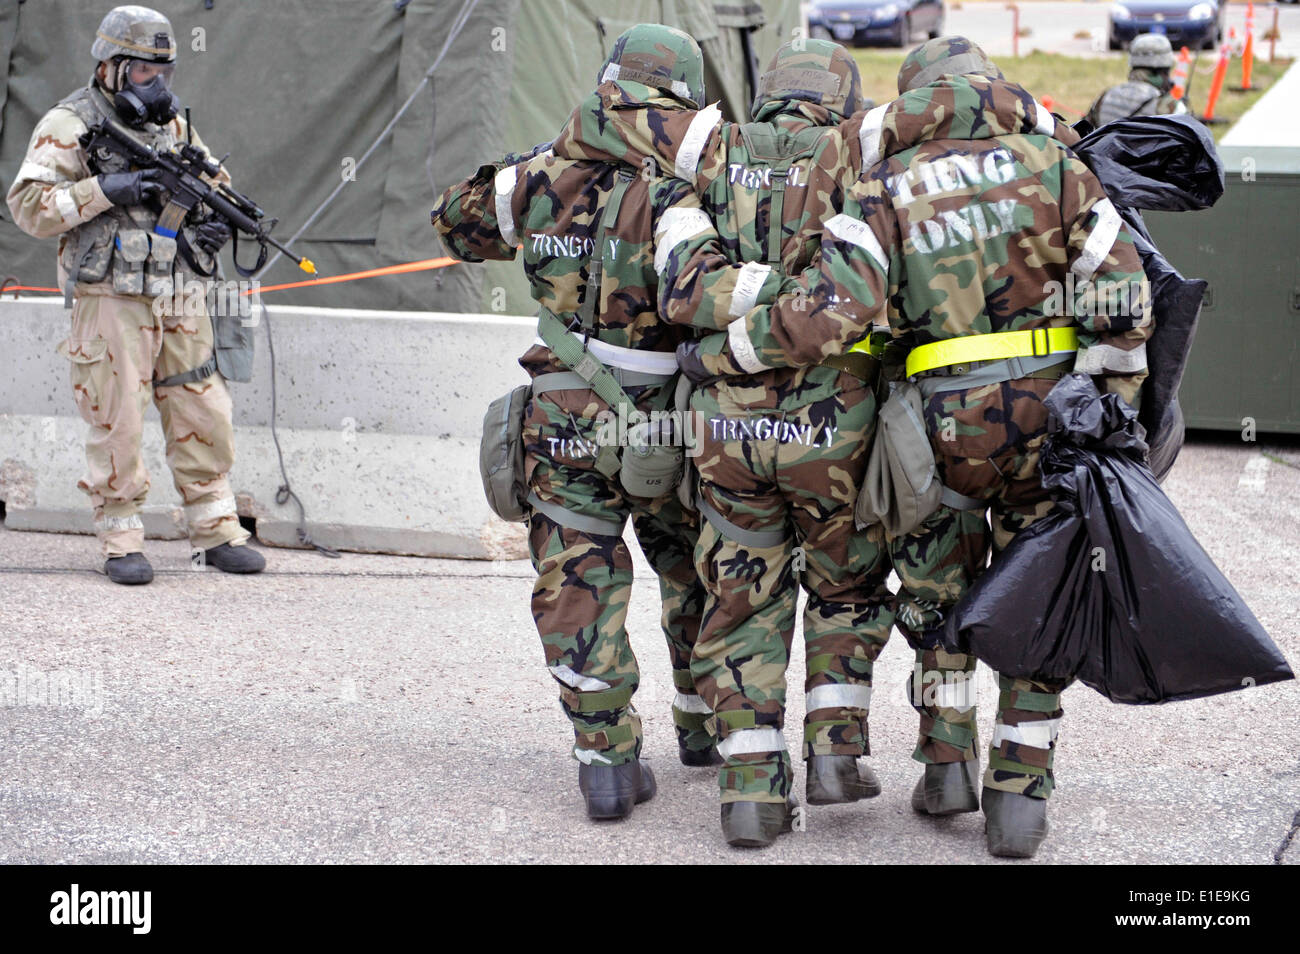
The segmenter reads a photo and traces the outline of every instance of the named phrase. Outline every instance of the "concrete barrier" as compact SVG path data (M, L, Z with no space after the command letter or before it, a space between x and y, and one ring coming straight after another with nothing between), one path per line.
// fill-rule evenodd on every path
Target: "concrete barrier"
M516 362L536 334L532 317L373 311L269 306L277 367L277 430L291 486L306 510L308 533L321 544L353 551L487 559L527 556L522 526L502 523L487 510L479 483L477 457L482 414L491 400L527 378ZM54 350L67 333L67 315L58 299L0 300L0 495L10 529L91 533L90 507L75 485L84 468L84 426L72 402L66 362ZM276 503L282 481L271 431L271 374L266 325L261 325L254 380L230 385L235 405L237 459L231 478L242 516L255 520L258 539L273 546L297 546L298 510L292 501ZM146 420L144 455L153 482L144 516L148 535L174 539L185 536L179 501L166 466L157 411L151 407Z

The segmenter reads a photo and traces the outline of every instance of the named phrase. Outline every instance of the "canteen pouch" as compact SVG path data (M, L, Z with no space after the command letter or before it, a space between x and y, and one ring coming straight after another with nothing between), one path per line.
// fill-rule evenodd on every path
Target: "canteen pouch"
M623 450L619 478L624 490L632 496L653 499L674 491L681 481L685 454L678 435L671 419L659 419L629 427L627 447Z
M522 435L524 420L532 389L531 383L519 386L492 402L485 414L480 449L480 473L487 502L491 510L504 521L521 522L527 517L524 443Z
M893 384L891 396L880 408L876 435L868 461L864 482L855 505L855 522L859 530L880 522L889 536L898 536L911 532L940 507L943 486L938 475L934 453L923 421L921 393L917 385L909 381Z

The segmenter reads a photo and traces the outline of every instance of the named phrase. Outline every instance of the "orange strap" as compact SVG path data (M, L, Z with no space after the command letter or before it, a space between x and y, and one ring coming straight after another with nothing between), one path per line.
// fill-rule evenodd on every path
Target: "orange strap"
M259 293L309 286L323 285L389 275L408 273L445 267L451 265L458 264L459 260L448 257L430 259L333 276L267 286L263 285L257 289ZM13 285L5 283L0 293L8 292L31 291L60 293L60 289L37 286ZM244 295L253 294L250 288Z
M460 261L450 257L442 257L395 265L339 275L268 286L260 286L258 293L294 288L329 284L382 276L428 270L456 264ZM242 294L252 294L250 289Z
M0 284L0 295L9 292L14 292L17 298L17 292L26 291L46 292L60 294L60 290L56 288L37 286L29 286L18 284L9 284L7 279L3 284Z

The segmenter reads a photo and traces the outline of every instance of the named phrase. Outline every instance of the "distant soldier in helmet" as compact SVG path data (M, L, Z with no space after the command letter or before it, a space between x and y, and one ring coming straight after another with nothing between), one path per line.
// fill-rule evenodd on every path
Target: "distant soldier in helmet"
M205 309L186 307L181 315L155 305L172 301L172 290L213 272L218 251L231 237L228 225L195 209L176 231L159 226L166 197L155 170L134 168L121 156L90 156L80 141L89 127L106 118L125 125L139 139L161 152L187 139L205 149L178 115L179 102L170 89L176 61L176 37L166 16L143 6L118 6L105 15L90 51L98 63L90 83L62 100L39 121L6 201L16 224L35 238L59 237L58 272L72 310L70 334L59 350L69 360L75 401L89 428L86 449L87 473L78 484L91 498L107 576L118 584L148 584L154 573L143 553L144 533L140 510L151 484L141 453L143 417L151 396L159 410L173 479L182 500L192 546L204 551L205 562L229 573L256 573L265 567L263 556L245 545L249 535L240 525L227 475L234 461L232 403L224 381L215 368L212 325ZM223 169L218 181L230 182Z
M1101 94L1092 106L1086 117L1095 128L1115 120L1142 115L1177 114L1189 112L1186 105L1171 95L1171 71L1175 64L1175 59L1168 37L1158 34L1141 34L1133 40L1129 49L1130 72L1128 81L1110 88Z

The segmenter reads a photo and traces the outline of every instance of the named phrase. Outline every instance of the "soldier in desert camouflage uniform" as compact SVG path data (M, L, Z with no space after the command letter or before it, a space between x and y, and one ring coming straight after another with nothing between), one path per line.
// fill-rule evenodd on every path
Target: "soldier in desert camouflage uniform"
M530 551L538 574L532 607L552 675L560 684L562 706L574 725L580 784L592 817L621 817L654 792L653 774L639 760L643 731L632 701L640 677L625 627L632 576L631 556L620 535L629 516L646 557L658 575L677 696L672 707L684 764L716 764L717 756L703 724L709 713L696 691L689 665L705 597L692 563L699 523L671 494L651 500L632 497L602 465L599 417L609 406L540 340L520 360L535 382L524 432L528 462ZM664 406L677 370L673 352L691 330L663 323L658 314L660 252L654 235L669 207L700 206L687 184L609 162L585 160L578 147L559 144L526 158L488 166L443 194L432 218L449 251L464 260L513 259L519 244L533 294L541 306L573 328L582 327L584 302L592 323L586 347L614 372L642 412ZM656 25L639 25L621 35L600 74L600 89L621 98L626 108L682 109L703 103L702 59L697 44L685 33ZM695 229L668 237L694 253L717 241L712 229ZM622 180L627 184L614 221L598 225ZM597 300L590 300L593 256L603 257ZM597 249L600 227L608 229L607 249ZM711 257L720 268L728 265L714 243Z
M6 201L17 225L38 239L59 235L59 277L72 300L71 333L59 350L70 362L73 391L79 411L90 427L86 450L87 473L78 486L90 496L108 577L119 584L147 584L154 574L144 554L140 510L151 484L141 456L142 419L151 395L159 410L173 479L183 502L192 547L204 550L205 562L227 572L256 573L265 567L263 556L244 545L250 535L240 525L227 475L234 458L231 398L213 360L213 330L202 307L155 309L155 301L171 302L171 289L198 279L178 250L178 240L155 230L166 197L152 170L131 169L116 156L92 167L79 138L102 117L112 116L154 147L165 151L189 135L170 90L176 47L171 25L161 13L139 6L113 8L101 23L91 53L100 62L91 83L62 101L41 119ZM212 269L216 253L231 235L227 224L192 213L179 236L205 272Z
M1062 145L1070 136L1026 91L1006 81L975 45L957 36L926 42L906 58L899 76L900 96L864 134L864 153L881 158L846 197L843 214L827 221L820 266L771 307L758 306L725 336L715 335L682 361L696 373L735 374L756 367L801 366L820 362L864 338L876 316L887 313L893 332L910 347L907 371L923 389L925 422L944 482L970 509L943 506L915 532L894 542L891 558L903 584L896 621L918 652L923 677L913 688L913 702L924 715L917 758L928 765L913 800L918 810L936 814L976 810L972 775L978 759L972 693L974 660L936 649L943 616L984 568L990 545L997 551L1052 507L1036 469L1048 417L1041 400L1070 368L1091 374L1133 403L1145 371L1145 340L1151 329L1146 282L1130 235L1092 173ZM1003 679L983 798L990 851L1003 856L1032 856L1046 833L1045 801L1053 786L1052 763L1063 685L1027 679ZM1052 288L1075 287L1081 290L1119 289L1114 295L1095 296L1084 314L1056 314ZM1001 358L978 357L992 345L1001 348Z
M785 825L793 772L783 735L785 684L800 579L809 594L803 622L808 664L803 755L808 762L807 797L812 804L847 802L879 794L879 783L860 758L868 751L867 721L873 663L887 641L892 621L883 536L855 533L852 511L874 428L877 361L863 351L808 368L762 370L710 383L696 392L692 404L703 425L698 465L704 523L696 559L710 597L692 667L702 696L717 712L715 727L726 762L720 771L723 832L732 845L768 845ZM824 221L839 211L844 192L857 178L856 137L846 137L839 125L862 106L857 66L845 49L829 41L803 40L783 45L762 77L748 126L722 121L715 107L689 116L623 112L612 102L587 103L578 109L556 143L581 136L590 155L654 161L692 181L731 261L745 263L738 273L720 272L684 245L669 251L663 276L673 287L663 312L666 319L723 329L813 259ZM664 223L699 213L673 209Z

